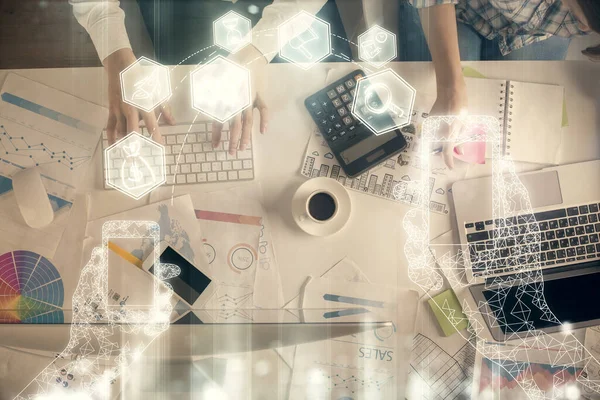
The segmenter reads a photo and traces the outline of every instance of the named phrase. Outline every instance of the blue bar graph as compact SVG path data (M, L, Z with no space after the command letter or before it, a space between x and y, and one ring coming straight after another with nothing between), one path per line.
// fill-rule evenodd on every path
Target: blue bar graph
M66 125L79 130L94 134L97 134L98 129L86 123L66 115L59 112L37 104L5 91L1 96L1 97L4 102L11 104L48 118Z

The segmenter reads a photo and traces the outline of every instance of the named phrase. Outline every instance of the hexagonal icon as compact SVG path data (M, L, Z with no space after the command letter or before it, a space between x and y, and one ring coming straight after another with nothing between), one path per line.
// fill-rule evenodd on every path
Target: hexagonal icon
M252 42L251 28L251 20L233 11L229 11L213 23L213 29L214 41L216 45L232 53L236 52Z
M149 112L170 98L172 93L171 88L169 68L145 57L140 57L138 60L121 72L120 77L123 101L144 111Z
M355 98L352 107L352 115L365 124L374 134L379 135L400 128L409 124L412 116L416 94L416 90L396 73L389 68L358 80Z
M135 199L140 198L166 182L165 150L162 145L136 132L132 133L105 149L105 177L107 185Z
M329 23L312 15L305 11L299 13L278 27L278 41L279 55L288 61L306 70L322 60L331 54L331 31Z
M218 56L205 64L200 66L190 74L191 83L192 107L197 110L218 121L223 123L246 108L252 103L251 92L250 74L248 70L222 56Z
M378 68L397 57L397 48L396 35L393 33L377 25L376 24L358 37L358 47L359 59L366 62L375 67Z

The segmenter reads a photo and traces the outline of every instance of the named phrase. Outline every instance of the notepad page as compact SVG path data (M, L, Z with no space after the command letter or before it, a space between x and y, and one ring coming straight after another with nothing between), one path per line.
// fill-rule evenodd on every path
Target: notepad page
M560 86L509 81L508 88L507 119L505 123L506 145L505 154L511 156L513 160L527 162L545 164L556 164L557 156L561 142L562 120L562 107L564 95L564 88Z
M501 126L505 104L505 92L507 81L496 79L465 78L465 82L467 87L468 103L468 111L470 115L485 115L499 118ZM486 143L486 158L492 158L492 142ZM504 133L500 139L504 144Z

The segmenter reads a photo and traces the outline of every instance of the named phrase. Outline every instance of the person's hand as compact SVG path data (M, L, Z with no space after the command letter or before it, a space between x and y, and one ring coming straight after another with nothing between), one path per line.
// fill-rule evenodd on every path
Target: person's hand
M229 122L229 154L235 155L238 149L243 152L251 143L253 123L254 116L253 115L254 108L258 109L260 116L260 133L263 134L267 131L268 115L268 109L260 95L253 90L254 94L252 97L254 100L252 106L248 107L241 113L233 117ZM223 124L215 121L212 125L212 141L213 147L217 147L220 143Z
M108 90L109 114L106 128L109 146L132 131L139 131L139 121L143 119L146 127L155 141L163 143L162 137L159 132L158 121L164 121L172 125L176 123L168 106L164 105L159 106L152 112L145 112L133 106L123 102L121 89L120 74L123 70L136 61L136 58L131 49L120 49L108 56L103 63L108 75Z
M250 45L229 57L235 62L241 66L250 70L252 79L251 85L253 104L229 120L229 154L235 155L238 149L243 152L251 143L254 118L253 112L255 108L258 109L260 117L260 133L263 134L267 131L269 115L267 106L257 89L258 84L256 78L259 73L256 71L268 63L262 54L253 46ZM221 136L223 124L215 121L212 125L212 143L213 147L217 147L221 141Z
M466 86L463 79L461 82L450 87L438 88L437 98L431 110L430 115L435 116L456 116L461 115L467 112L468 99L467 98ZM455 146L454 140L459 136L461 127L457 120L456 123L452 124L446 131L441 132L441 136L445 138L442 148L442 156L446 165L451 169L454 167L454 161L453 154Z

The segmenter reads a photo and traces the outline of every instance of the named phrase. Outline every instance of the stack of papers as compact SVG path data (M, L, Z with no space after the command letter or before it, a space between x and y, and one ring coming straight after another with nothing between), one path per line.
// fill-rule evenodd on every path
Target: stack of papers
M30 250L48 258L53 257L67 224L68 216L73 204L77 189L87 174L92 156L97 145L106 122L107 109L14 74L8 74L0 92L0 221L0 254L13 250ZM33 229L27 226L21 216L12 188L12 176L23 169L38 167L55 214L54 221L44 229Z
M300 298L287 306L293 308L299 300L303 309L332 309L321 314L324 322L393 321L393 326L344 337L297 346L292 364L290 360L291 353L289 349L283 349L282 356L293 367L290 399L319 399L342 398L367 399L378 398L404 398L405 383L416 315L418 295L415 291L399 289L392 287L371 284L354 261L345 258L319 278L307 280Z

